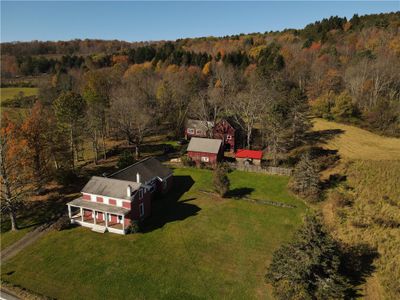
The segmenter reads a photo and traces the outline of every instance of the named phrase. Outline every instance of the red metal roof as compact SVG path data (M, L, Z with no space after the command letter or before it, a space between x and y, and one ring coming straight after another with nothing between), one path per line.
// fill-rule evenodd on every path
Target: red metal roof
M246 158L257 159L261 159L263 154L263 152L262 151L250 150L242 149L238 149L236 153L236 158Z

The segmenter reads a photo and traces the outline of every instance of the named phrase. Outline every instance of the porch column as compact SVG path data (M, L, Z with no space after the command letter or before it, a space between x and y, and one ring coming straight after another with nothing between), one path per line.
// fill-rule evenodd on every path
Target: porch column
M124 219L125 218L123 214L122 216L122 229L125 230Z
M69 204L68 206L68 211L69 219L73 218L72 217L71 212L71 208Z
M92 210L93 214L94 225L96 225L96 211L94 210Z
M84 208L80 207L81 221L83 222L84 221L83 214L83 209Z
M106 228L108 228L108 213L104 212L105 224Z

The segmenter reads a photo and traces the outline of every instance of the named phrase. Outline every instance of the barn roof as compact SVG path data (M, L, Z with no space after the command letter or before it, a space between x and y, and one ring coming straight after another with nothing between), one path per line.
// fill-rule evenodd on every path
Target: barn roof
M172 175L172 170L164 166L160 161L153 157L148 157L125 168L109 176L111 178L132 181L136 181L137 172L140 176L140 181L144 183L149 181L157 177L162 180L168 176Z
M252 150L242 149L238 149L235 156L237 158L246 158L257 159L261 160L263 155L263 152L261 151Z
M203 130L205 132L210 129L214 127L214 122L210 121L204 121L200 120L188 119L186 123L186 127L188 128L199 129Z
M93 194L122 199L131 200L127 195L127 190L128 186L131 186L133 192L140 188L142 184L132 181L122 180L110 178L103 177L93 176L80 192L84 193Z
M216 139L200 138L192 137L190 141L188 146L187 151L201 152L217 154L220 150L222 142L220 139Z

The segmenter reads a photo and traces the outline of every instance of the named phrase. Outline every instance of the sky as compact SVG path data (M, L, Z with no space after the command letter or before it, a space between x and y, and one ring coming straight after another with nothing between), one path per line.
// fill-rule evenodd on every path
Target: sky
M210 36L221 36L242 33L263 32L273 30L281 30L287 28L302 28L309 23L334 15L350 17L356 13L360 15L367 14L396 11L400 11L400 1L388 1L269 1L261 2L241 1L175 2L166 1L158 2L147 1L141 2L126 1L120 2L112 1L41 1L1 1L1 41L62 40L94 38L103 39L115 39L129 41L172 40L179 38Z

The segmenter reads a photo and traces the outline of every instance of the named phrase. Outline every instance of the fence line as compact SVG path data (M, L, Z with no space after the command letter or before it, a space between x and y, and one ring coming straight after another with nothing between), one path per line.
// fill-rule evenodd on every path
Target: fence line
M232 163L229 163L229 166L233 169L239 170L241 171L258 173L265 174L279 175L290 176L292 175L293 169L289 168L277 167L266 167L264 168L260 166L254 165L248 165Z
M291 176L293 172L293 168L273 167L263 167L255 165L247 165L235 163L230 162L232 163L227 163L231 169L239 170L241 171L258 173L262 174L279 175L287 176ZM174 162L168 161L167 165L183 167L185 166L180 162Z

